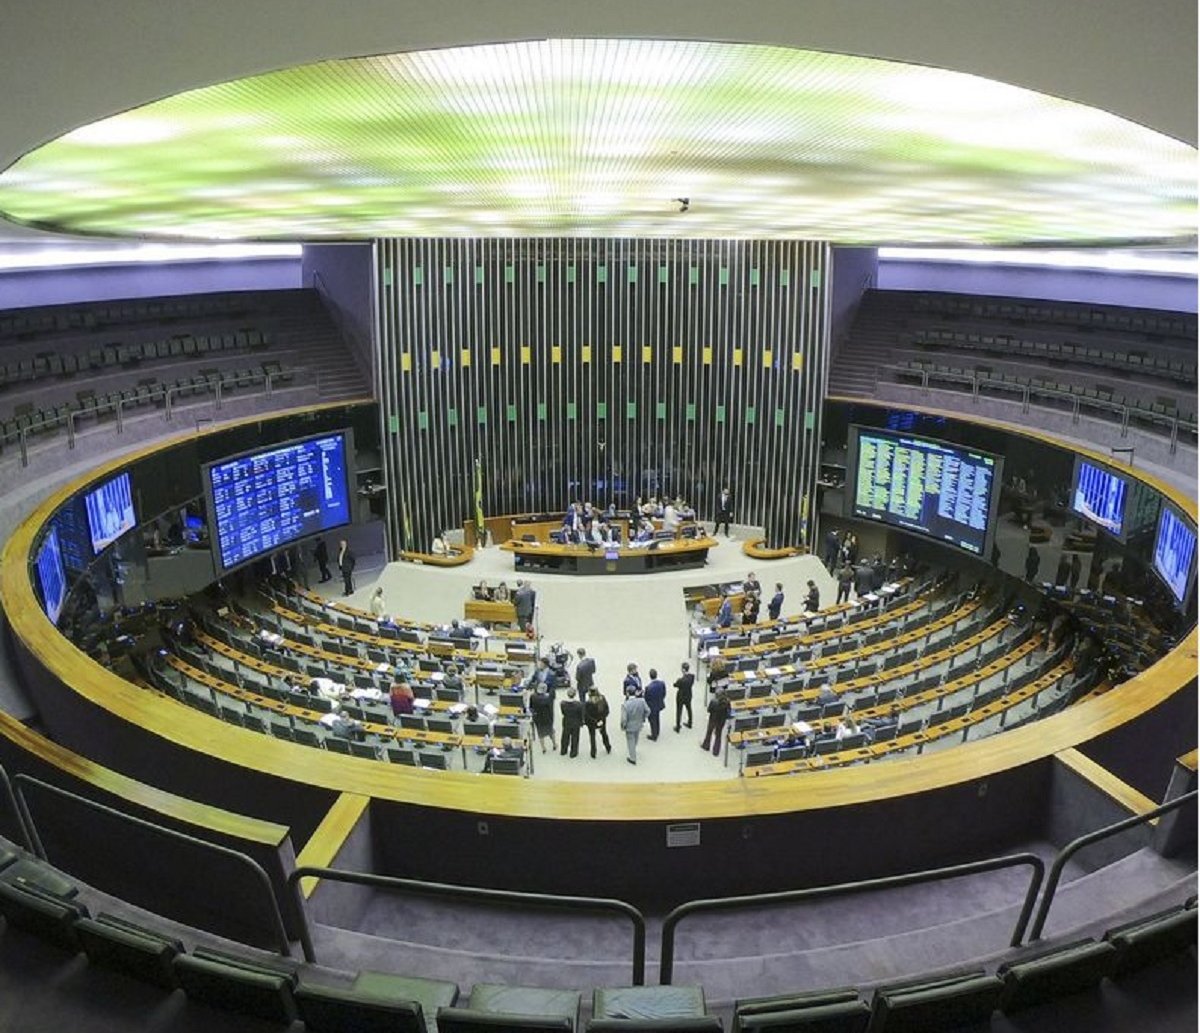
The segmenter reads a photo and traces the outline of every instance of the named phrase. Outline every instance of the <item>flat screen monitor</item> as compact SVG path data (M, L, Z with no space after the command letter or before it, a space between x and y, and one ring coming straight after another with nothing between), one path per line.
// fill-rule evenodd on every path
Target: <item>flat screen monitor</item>
M44 611L51 622L57 624L67 593L67 583L57 528L51 526L49 531L43 539L34 561L40 595Z
M1197 541L1196 529L1172 506L1162 505L1154 543L1152 558L1153 569L1167 586L1178 605L1184 605L1194 582Z
M124 472L87 492L84 497L93 551L98 554L109 545L136 525L130 473Z
M1002 462L1001 457L978 450L902 433L852 426L849 440L850 478L855 490L847 495L849 515L874 520L947 543L979 556L985 553L995 521Z
M1093 523L1114 536L1123 540L1127 532L1126 521L1127 502L1130 496L1129 483L1125 477L1102 465L1076 456L1072 485L1070 505L1071 511Z
M87 570L94 556L91 541L91 537L86 510L82 496L76 495L67 500L54 515L53 524L58 533L59 545L65 568L70 572L81 573Z
M215 541L214 559L222 572L307 536L345 526L351 522L350 457L350 431L340 430L251 452L205 465L204 476L210 519L210 537Z

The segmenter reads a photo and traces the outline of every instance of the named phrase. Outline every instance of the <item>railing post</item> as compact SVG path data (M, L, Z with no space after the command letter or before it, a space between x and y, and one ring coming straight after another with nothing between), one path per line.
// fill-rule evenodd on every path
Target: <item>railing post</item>
M75 418L79 413L73 410L67 413L68 448L73 450L76 446Z
M221 379L217 379L215 387L215 409L219 411L222 407L223 399L223 385L224 383Z
M123 409L124 399L118 396L116 407L116 418L117 434L123 434Z
M1026 415L1029 411L1030 403L1030 397L1028 384L1022 387L1022 413Z
M273 372L267 370L265 384L265 392L268 398L272 395L273 381Z
M23 468L28 466L27 429L23 427L19 429L19 443L21 464Z

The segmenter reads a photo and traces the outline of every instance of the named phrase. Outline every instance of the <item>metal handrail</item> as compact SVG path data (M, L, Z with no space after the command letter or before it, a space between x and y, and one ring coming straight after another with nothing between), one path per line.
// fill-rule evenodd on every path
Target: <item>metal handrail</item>
M317 963L299 883L302 878L314 878L365 886L406 890L418 894L473 900L509 902L572 910L616 913L630 919L634 929L632 956L632 984L638 986L645 984L645 967L646 922L641 912L630 904L616 899L557 895L447 884L360 872L301 865L288 874L287 880L301 916L300 941L306 962Z
M1181 807L1186 803L1195 801L1200 790L1193 790L1142 814L1133 816L1079 837L1069 843L1058 852L1053 861L1046 882L1046 887L1030 932L1030 941L1040 939L1066 863L1082 848L1156 818Z
M4 768L0 765L0 788L3 792L3 797L14 816L17 828L23 840L26 849L33 853L33 841L14 793L11 782Z
M1040 888L1046 865L1037 855L1026 852L918 872L826 886L734 897L694 900L675 907L663 920L660 956L659 984L670 985L673 978L675 946L675 928L684 918L699 912L730 910L844 895L861 891L901 887L993 871L1011 867L1030 866L1032 872L1018 919L1009 943L1013 947L1020 946Z
M85 806L122 820L154 831L189 844L203 848L232 859L250 871L260 884L267 902L265 908L279 955L291 958L291 948L277 898L269 877L260 864L246 854L123 812L23 773L15 775L17 799L33 852L42 860L49 861L23 791L23 786L27 784L58 794Z

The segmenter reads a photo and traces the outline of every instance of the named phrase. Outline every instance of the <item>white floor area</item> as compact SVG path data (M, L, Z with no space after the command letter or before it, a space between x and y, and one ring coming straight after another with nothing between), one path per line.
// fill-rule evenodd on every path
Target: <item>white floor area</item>
M704 732L706 695L702 670L694 696L695 727L674 733L674 691L672 685L689 650L688 614L684 602L684 587L742 580L752 570L763 585L764 610L777 582L784 584L784 614L799 612L809 578L817 583L823 604L832 604L837 587L817 557L806 556L755 564L741 550L741 541L755 532L745 527L710 551L706 568L645 575L612 576L530 575L528 579L538 593L538 621L543 648L559 641L573 653L581 645L597 660L597 682L613 710L608 729L613 754L590 759L586 729L582 732L580 754L575 760L555 753L534 754L535 777L598 782L672 782L736 776L736 761L726 768L720 759L698 749ZM384 588L387 610L416 619L442 623L460 617L471 586L484 578L493 585L504 579L512 587L516 579L510 554L494 547L477 551L473 562L461 568L438 568L395 562L378 571L362 570L351 603L364 607L377 584ZM648 741L648 725L639 742L637 766L628 764L618 718L622 682L628 662L637 662L645 683L653 667L668 684L668 703L659 740ZM334 589L334 582L319 588Z

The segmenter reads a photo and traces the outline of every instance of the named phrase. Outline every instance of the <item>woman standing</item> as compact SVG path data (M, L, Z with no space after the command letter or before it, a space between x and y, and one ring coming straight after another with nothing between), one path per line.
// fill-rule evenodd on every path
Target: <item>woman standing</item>
M539 685L530 697L529 702L529 707L533 722L536 735L543 753L547 752L546 741L549 740L552 751L555 745L554 724L554 700L552 695L543 685Z

